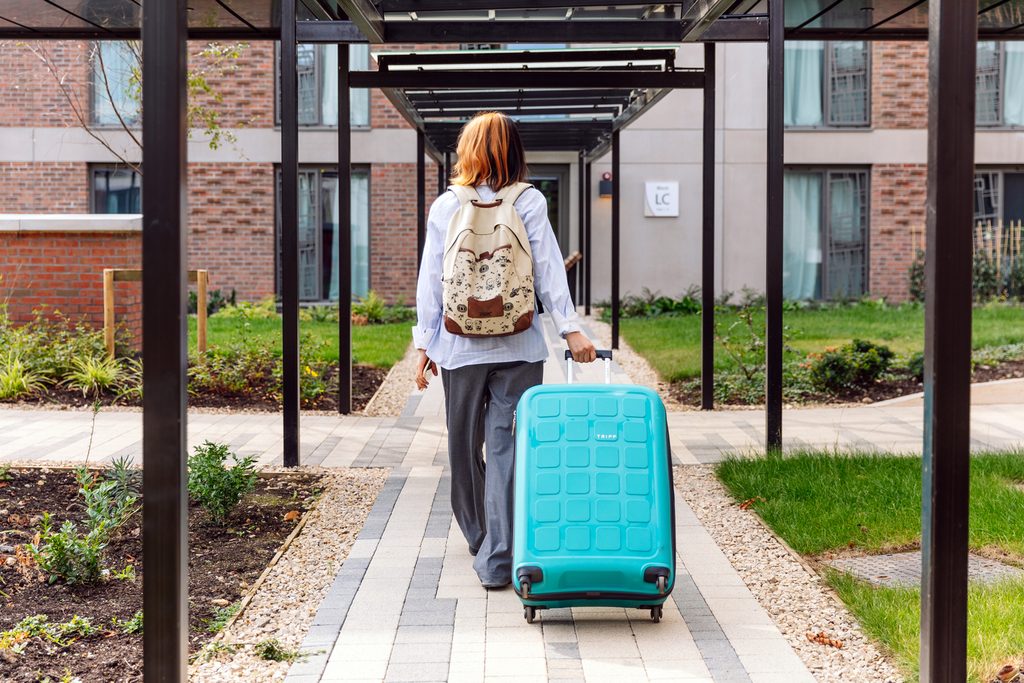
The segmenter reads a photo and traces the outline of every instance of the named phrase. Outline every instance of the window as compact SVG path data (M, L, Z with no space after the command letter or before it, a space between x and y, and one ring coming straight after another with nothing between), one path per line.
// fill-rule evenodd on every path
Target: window
M138 74L140 63L136 52L139 48L137 44L121 41L100 41L95 44L92 62L92 113L93 123L100 126L115 126L120 125L137 126L140 120L140 98Z
M1024 221L1024 170L1011 169L1011 170L990 169L977 171L975 175L975 203L974 216L975 222L991 223Z
M859 297L867 292L868 171L863 169L792 169L786 171L784 182L785 215L784 224L784 296L788 299L843 299Z
M323 169L306 168L299 171L298 222L299 244L299 281L300 299L306 301L338 300L339 293L338 210L338 178L336 172ZM369 170L353 168L351 180L351 218L352 254L351 273L353 294L358 297L366 294L369 288ZM277 282L281 279L280 262L281 247L280 214L280 175L278 175L277 260Z
M323 45L301 44L297 46L298 108L298 120L300 125L309 126L336 127L338 123L337 95L338 91L337 66L337 45ZM358 127L365 127L370 125L369 106L369 90L355 88L350 90L350 125ZM351 44L349 48L350 70L360 71L369 69L369 46L365 44ZM279 104L280 91L279 68L277 95ZM278 112L278 124L281 117Z
M976 122L979 127L1002 126L1024 126L1024 45L1010 42L987 42L978 42L976 76Z
M785 44L785 126L790 127L864 127L870 124L870 62L867 43L855 41L830 42L812 41L792 41Z
M141 174L130 168L110 166L94 166L89 169L92 213L127 214L141 214Z

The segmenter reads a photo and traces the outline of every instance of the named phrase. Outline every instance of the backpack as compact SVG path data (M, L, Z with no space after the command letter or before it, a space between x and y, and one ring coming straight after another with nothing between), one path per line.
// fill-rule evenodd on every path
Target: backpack
M535 296L532 252L525 227L513 204L531 184L516 183L500 190L492 202L484 202L474 188L465 186L450 186L460 201L460 206L449 223L445 244L442 277L445 330L454 335L472 337L492 337L513 335L526 330L531 326L534 314Z

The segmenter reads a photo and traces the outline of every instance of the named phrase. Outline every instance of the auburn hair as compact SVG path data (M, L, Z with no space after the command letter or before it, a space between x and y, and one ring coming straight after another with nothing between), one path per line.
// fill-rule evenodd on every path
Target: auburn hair
M452 184L473 187L484 184L497 191L509 185L527 180L528 176L524 150L517 126L511 118L501 112L483 112L477 114L465 124L460 133L457 146L457 162L453 169Z

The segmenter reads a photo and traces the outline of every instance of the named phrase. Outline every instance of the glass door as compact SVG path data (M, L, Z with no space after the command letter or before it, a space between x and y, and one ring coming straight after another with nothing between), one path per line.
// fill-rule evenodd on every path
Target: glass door
M531 174L529 182L544 194L547 200L548 215L564 258L570 253L570 240L569 209L570 205L569 188L569 165L530 165Z

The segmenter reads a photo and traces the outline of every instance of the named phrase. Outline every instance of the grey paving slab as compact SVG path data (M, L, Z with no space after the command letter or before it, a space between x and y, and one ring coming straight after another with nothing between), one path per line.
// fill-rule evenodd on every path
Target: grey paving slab
M916 551L903 553L866 556L833 560L829 564L835 568L877 585L917 587L921 585L922 567L921 552ZM1018 579L1024 577L1024 571L1019 568L971 554L968 563L969 577L972 582L991 583L1009 579Z

